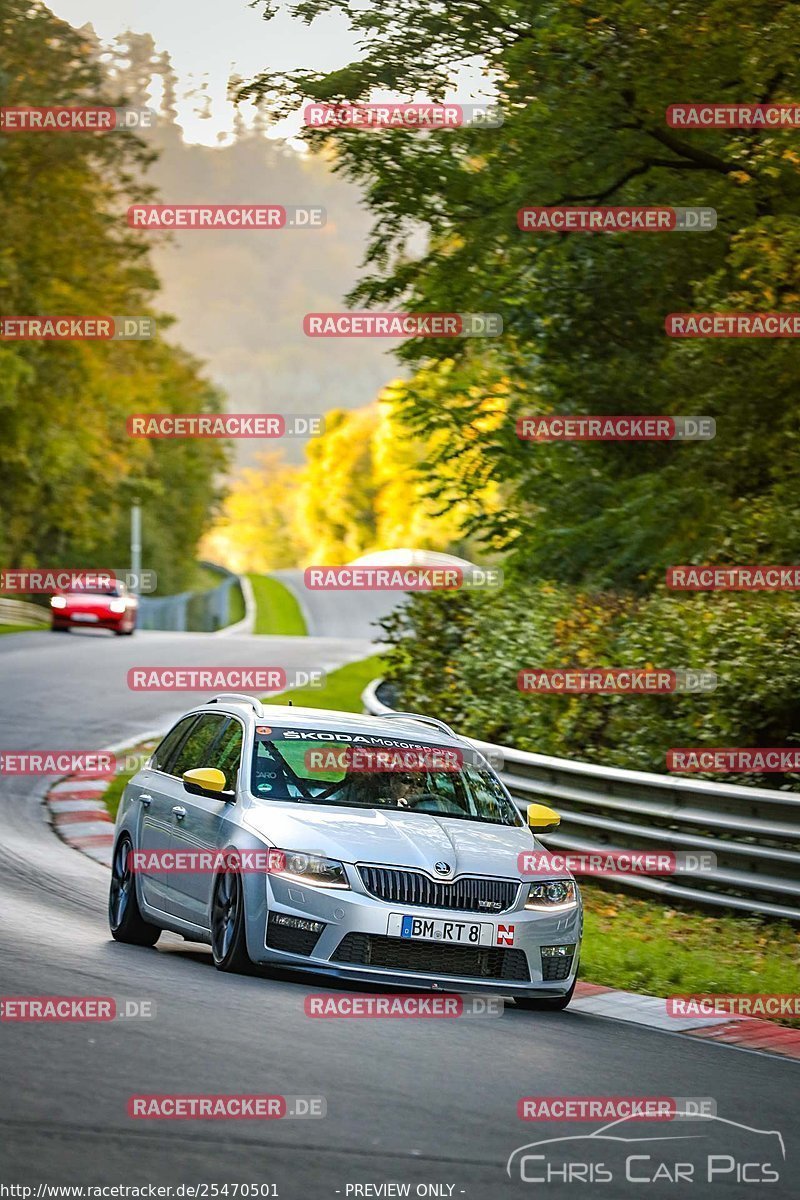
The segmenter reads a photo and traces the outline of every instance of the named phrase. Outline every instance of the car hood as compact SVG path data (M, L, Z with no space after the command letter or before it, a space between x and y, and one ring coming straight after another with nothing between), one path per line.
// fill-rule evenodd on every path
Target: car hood
M131 596L121 596L78 592L76 593L59 593L66 601L67 609L74 611L90 611L105 612L110 611L110 606L113 601L124 600L127 608L135 607L137 603L136 598Z
M527 827L512 827L456 819L428 814L379 809L359 810L272 801L253 805L244 814L244 823L272 845L286 850L317 852L342 861L417 868L436 876L435 863L446 862L452 868L450 876L462 874L490 875L519 879L517 860L520 851L531 850L536 844Z

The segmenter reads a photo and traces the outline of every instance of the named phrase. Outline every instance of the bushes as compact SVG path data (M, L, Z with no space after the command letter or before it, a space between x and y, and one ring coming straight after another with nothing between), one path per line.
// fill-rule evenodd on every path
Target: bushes
M650 771L664 771L667 749L688 746L784 746L796 743L800 712L800 609L792 596L777 594L676 594L659 591L644 599L616 593L587 594L563 586L510 582L499 592L414 595L402 609L382 623L388 639L387 676L397 687L400 706L430 712L453 724L463 733L537 752ZM517 674L522 668L582 667L707 668L718 674L715 692L659 695L532 695L517 690ZM797 788L798 776L718 775L705 777L773 787Z

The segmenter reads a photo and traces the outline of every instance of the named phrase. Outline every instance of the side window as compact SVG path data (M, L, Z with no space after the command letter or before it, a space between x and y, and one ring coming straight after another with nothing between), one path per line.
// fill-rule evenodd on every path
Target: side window
M170 760L190 726L198 719L193 715L181 719L168 733L157 748L151 758L151 768L166 772Z
M170 765L169 773L180 778L185 771L214 765L210 751L227 718L221 714L207 713L200 716Z
M240 723L235 719L231 719L229 727L225 729L215 747L211 759L207 765L215 767L224 773L226 780L226 791L235 791L240 766L243 744L243 732Z

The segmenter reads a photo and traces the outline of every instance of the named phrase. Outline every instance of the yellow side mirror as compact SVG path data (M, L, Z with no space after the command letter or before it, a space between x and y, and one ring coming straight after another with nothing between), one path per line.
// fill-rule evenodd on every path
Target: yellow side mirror
M559 826L561 818L559 814L547 806L536 803L527 805L527 823L532 830L542 833L554 830Z
M225 790L226 784L225 774L217 768L197 768L184 772L182 777L184 785L192 785L211 792L221 792Z

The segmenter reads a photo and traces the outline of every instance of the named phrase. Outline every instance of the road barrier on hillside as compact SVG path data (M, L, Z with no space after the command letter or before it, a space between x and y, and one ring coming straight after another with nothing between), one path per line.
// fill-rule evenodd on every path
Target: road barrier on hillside
M558 831L543 838L547 846L568 851L667 848L680 853L711 853L717 857L713 870L662 878L628 875L618 885L651 893L668 903L680 900L747 913L800 921L800 797L794 793L622 769L552 757L468 739L479 750L501 756L500 776L523 814L527 804L538 801L557 808L562 817ZM361 699L367 714L380 715L395 711L380 698L381 680L375 680L366 687Z
M0 625L34 625L43 627L50 624L50 609L39 605L5 597L0 597Z
M159 597L139 596L138 626L142 629L155 630L213 632L229 625L232 589L240 586L239 577L223 568L212 563L200 563L222 576L221 581L216 587L202 592L186 592Z

